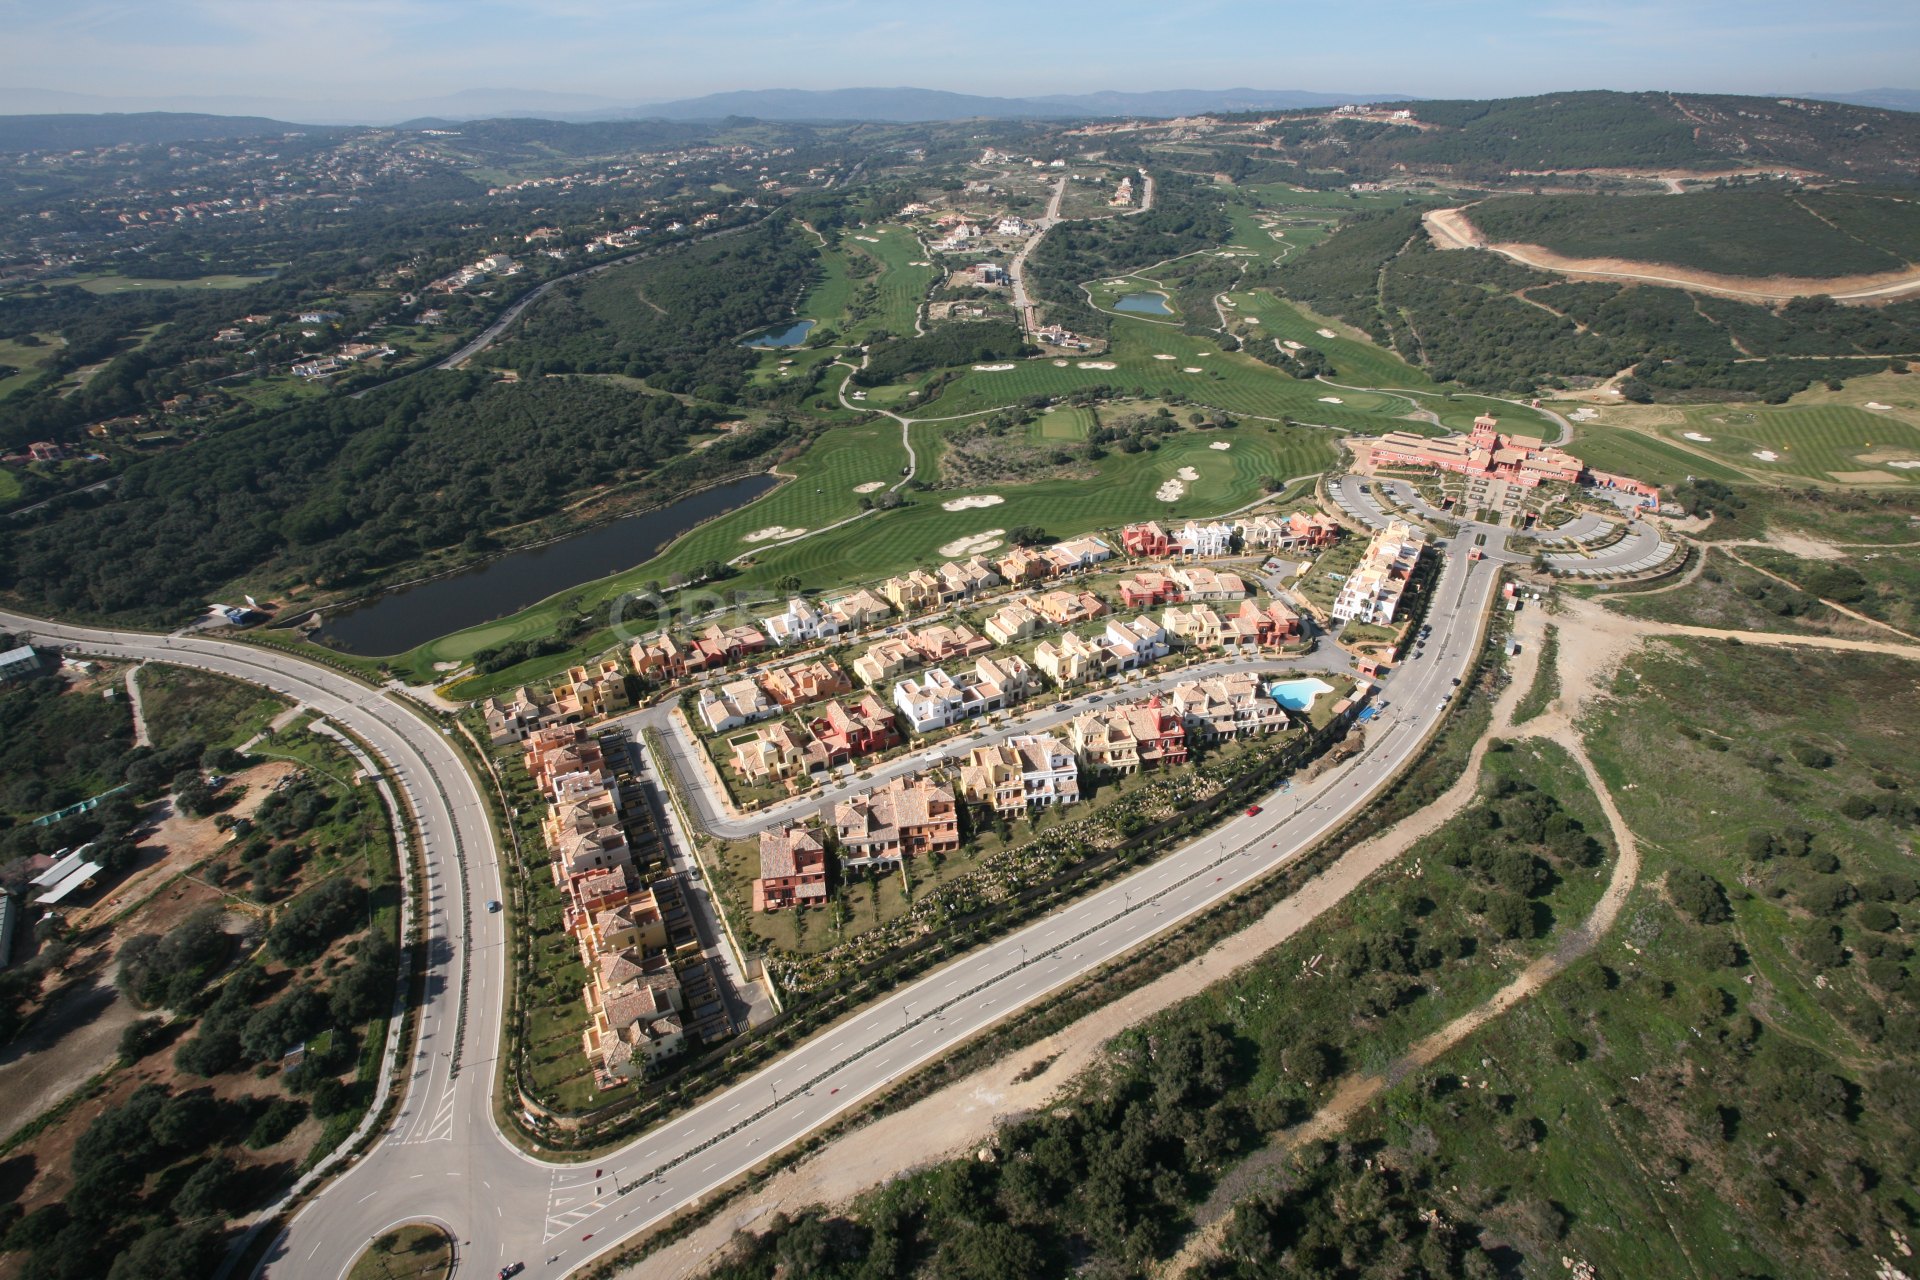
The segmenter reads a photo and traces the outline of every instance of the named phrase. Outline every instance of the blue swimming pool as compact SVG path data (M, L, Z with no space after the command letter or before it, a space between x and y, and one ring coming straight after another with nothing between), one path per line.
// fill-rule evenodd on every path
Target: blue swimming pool
M1332 686L1316 678L1302 678L1293 680L1274 682L1267 687L1267 694L1289 710L1296 712L1305 712L1320 694L1332 691Z

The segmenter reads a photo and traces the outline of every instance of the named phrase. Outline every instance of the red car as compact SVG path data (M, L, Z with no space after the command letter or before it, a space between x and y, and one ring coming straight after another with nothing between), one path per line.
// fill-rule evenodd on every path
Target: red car
M1247 807L1245 811L1246 816L1256 816L1262 812L1262 806L1255 804Z

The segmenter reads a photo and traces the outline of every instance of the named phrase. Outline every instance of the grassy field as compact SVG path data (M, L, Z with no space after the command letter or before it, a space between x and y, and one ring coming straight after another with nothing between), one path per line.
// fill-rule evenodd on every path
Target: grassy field
M1094 412L1090 409L1063 405L1051 410L1037 419L1032 426L1031 437L1036 440L1085 440L1094 425Z
M8 503L13 501L21 494L21 484L17 475L12 471L0 468L0 503Z
M897 224L848 233L851 242L880 263L880 275L854 283L853 298L860 305L862 288L872 288L871 311L845 330L849 341L864 341L878 328L900 336L913 336L919 303L940 271L936 267L912 265L923 260L921 244L910 230ZM871 237L878 243L868 243L864 237Z
M1863 408L1836 404L1771 408L1716 406L1688 409L1685 427L1662 427L1662 435L1757 478L1776 476L1853 484L1920 484L1920 466L1903 468L1887 465L1893 462L1920 463L1920 429L1898 419Z
M1745 480L1745 473L1671 443L1645 431L1593 422L1575 423L1575 438L1564 447L1596 470L1620 473L1663 486L1677 485L1690 475L1725 481ZM1555 406L1563 411L1577 406Z
M7 366L19 370L16 374L0 378L0 397L4 397L30 382L37 374L39 367L66 345L58 334L40 333L35 336L42 340L39 346L26 346L12 339L0 339L0 366Z
M1264 290L1229 294L1235 314L1259 320L1258 333L1264 338L1296 341L1321 352L1334 365L1338 381L1360 385L1430 389L1434 384L1425 372L1405 363L1396 355L1367 340L1345 325L1316 316L1294 303L1284 302ZM1319 331L1327 330L1342 336L1327 338Z
M941 415L994 408L1035 396L1062 396L1097 385L1130 389L1170 399L1180 397L1232 413L1278 419L1287 417L1354 430L1381 431L1409 408L1401 397L1371 392L1332 392L1314 383L1297 381L1246 355L1222 352L1213 342L1129 317L1114 319L1111 350L1098 356L1065 360L1038 359L1018 362L1012 371L963 371L923 413ZM1322 401L1328 394L1344 401L1339 406Z
M218 274L182 279L149 279L108 274L51 280L51 284L73 286L95 294L114 294L127 292L178 289L200 289L227 290L244 289L271 279L269 275L250 276L246 275Z

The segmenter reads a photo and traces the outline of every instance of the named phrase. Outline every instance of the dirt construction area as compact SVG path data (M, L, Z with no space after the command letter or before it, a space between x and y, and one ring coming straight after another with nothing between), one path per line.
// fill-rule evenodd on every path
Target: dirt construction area
M1574 258L1537 245L1492 243L1473 225L1464 207L1429 211L1422 218L1436 249L1485 249L1532 268L1564 274L1578 280L1637 280L1756 302L1782 302L1801 297L1826 295L1843 302L1869 303L1888 302L1920 294L1920 272L1910 270L1868 275L1828 278L1773 277L1750 279L1704 272L1668 264L1608 258Z
M0 1051L0 1139L5 1137L80 1086L114 1059L122 1030L142 1014L113 987L119 949L127 939L143 933L164 933L200 907L225 900L230 912L230 931L246 928L257 908L196 878L191 872L227 844L229 836L212 821L175 813L170 798L151 805L152 824L141 839L139 865L92 904L66 912L68 935L76 944L56 978L49 981L41 1010L31 1027ZM225 812L234 817L250 817L276 785L297 766L276 760L241 772L228 785L242 793Z

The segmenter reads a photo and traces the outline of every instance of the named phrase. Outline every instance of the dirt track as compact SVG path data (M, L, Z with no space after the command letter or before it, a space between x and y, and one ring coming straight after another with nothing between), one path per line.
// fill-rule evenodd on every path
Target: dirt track
M1579 279L1642 281L1750 301L1778 302L1823 294L1842 302L1871 303L1889 302L1920 293L1920 270L1829 278L1769 277L1752 279L1693 270L1675 265L1610 258L1575 258L1538 245L1492 243L1472 224L1464 207L1426 212L1422 219L1436 247L1443 249L1474 248L1489 250L1526 266Z

